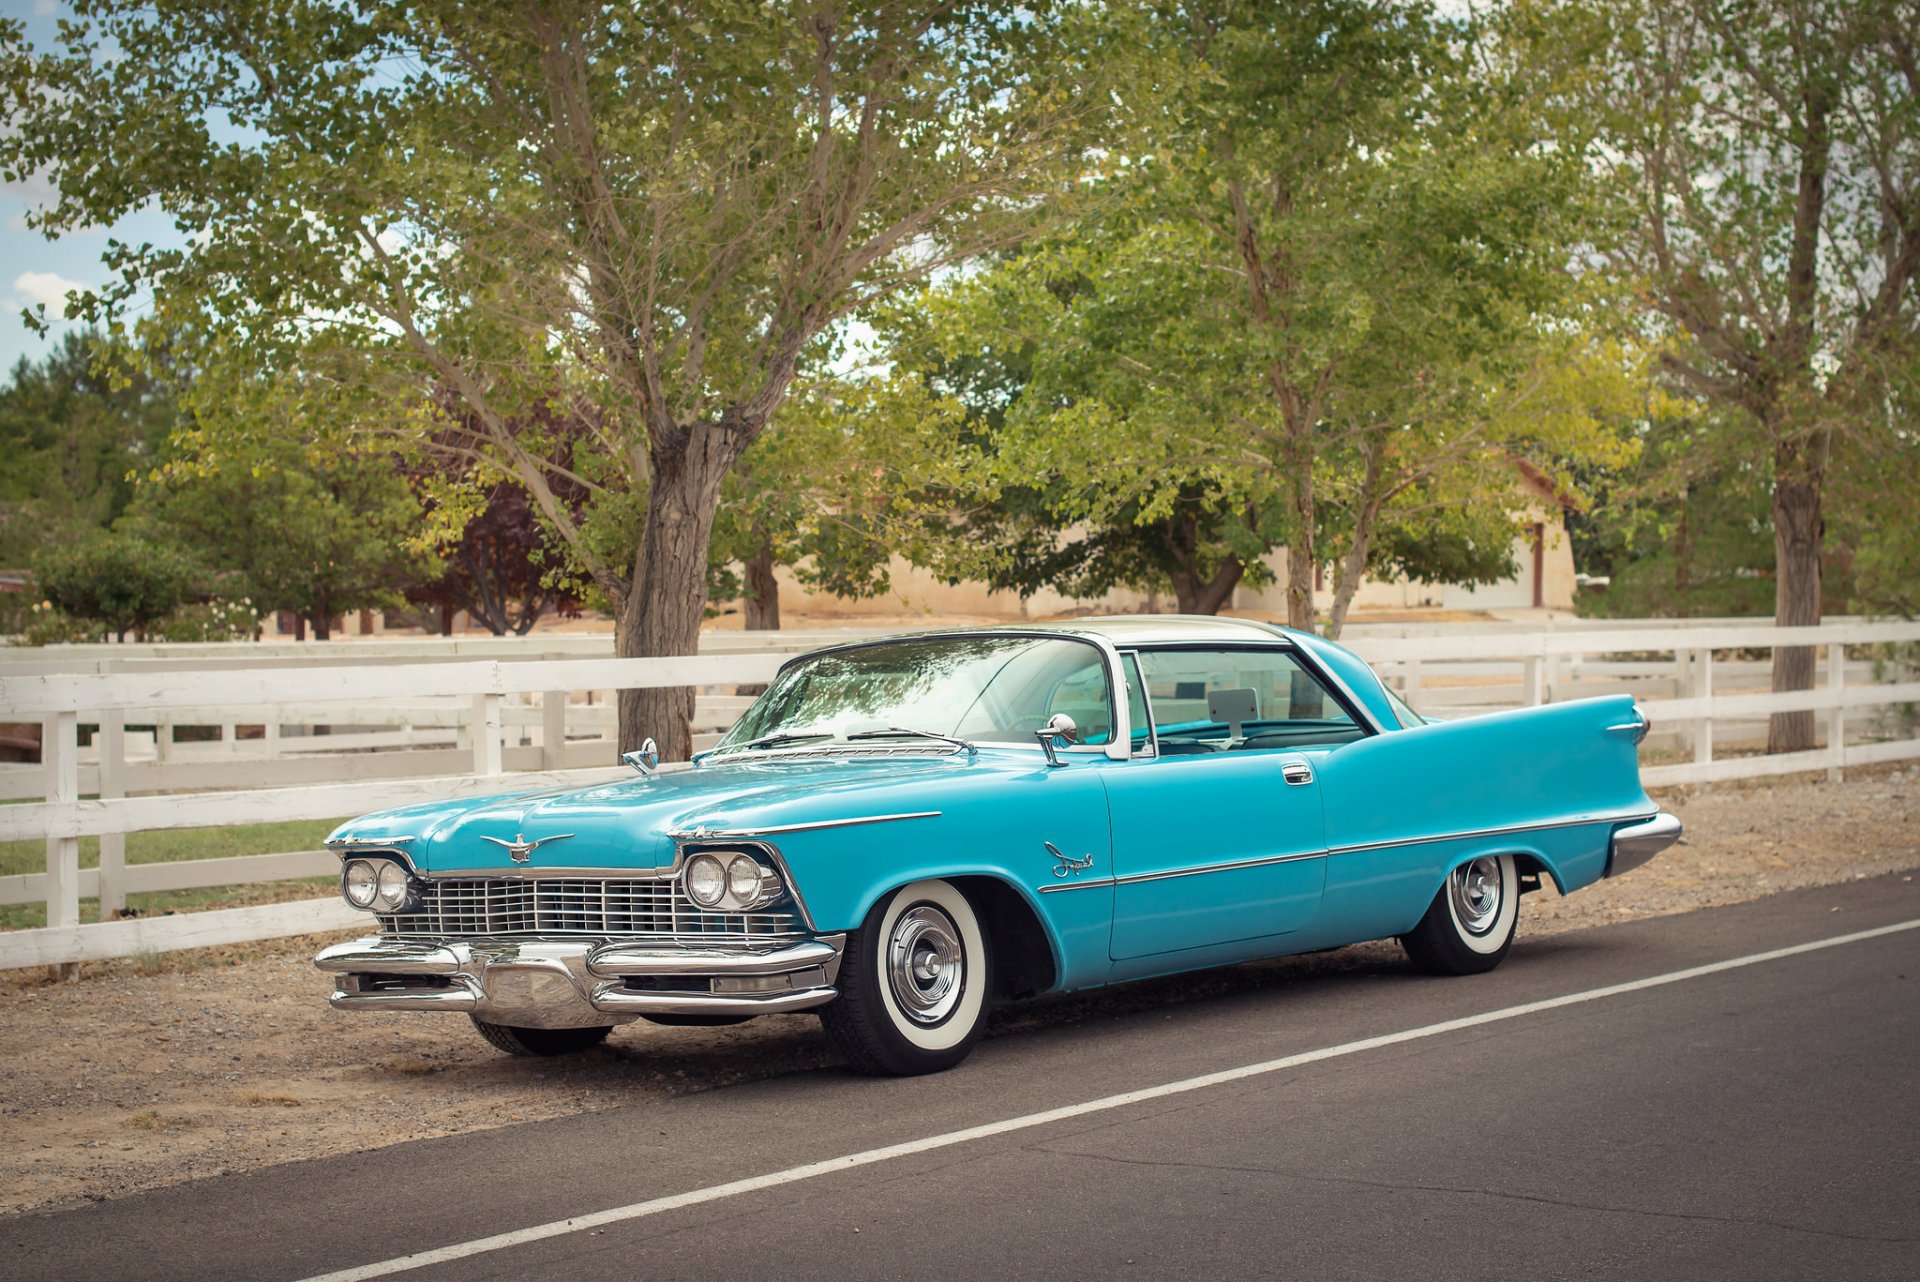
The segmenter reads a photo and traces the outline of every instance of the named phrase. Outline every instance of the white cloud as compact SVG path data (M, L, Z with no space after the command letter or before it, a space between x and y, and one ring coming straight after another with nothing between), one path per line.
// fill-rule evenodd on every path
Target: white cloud
M36 0L32 11L37 17L50 17L56 15L58 11L58 5L57 0Z
M50 314L64 314L66 296L69 291L88 289L87 285L52 272L37 272L29 271L16 276L12 284L16 301L28 305L44 305Z

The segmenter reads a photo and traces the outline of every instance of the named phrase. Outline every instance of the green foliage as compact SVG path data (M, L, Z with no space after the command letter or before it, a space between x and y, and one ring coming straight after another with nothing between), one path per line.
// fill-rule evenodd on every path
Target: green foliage
M110 636L123 638L128 632L146 632L153 623L180 607L205 579L206 569L178 547L133 532L97 533L71 545L45 549L36 557L33 568L36 588L57 610L70 617L95 623Z
M247 640L255 638L262 623L262 616L247 599L235 600L214 599L206 602L185 604L157 621L148 631L151 639L173 642L209 642Z
M397 606L401 589L433 573L433 557L410 544L421 520L419 508L392 457L334 452L285 439L263 438L249 457L233 458L211 450L195 451L193 436L186 436L180 452L155 473L133 518L144 528L163 531L198 548L213 566L230 574L254 611L290 610L310 622L321 639L329 637L332 619L354 610Z
M994 505L1013 585L1171 584L1183 608L1216 609L1235 583L1262 575L1264 554L1286 545L1300 585L1328 558L1343 586L1334 628L1362 569L1487 578L1505 561L1513 510L1527 499L1515 459L1627 458L1634 443L1606 425L1633 399L1641 355L1608 337L1608 313L1594 292L1574 293L1563 268L1580 235L1581 172L1527 134L1533 119L1499 75L1497 32L1439 22L1427 8L1339 0L1284 6L1226 1L1156 9L1147 35L1169 95L1148 147L1102 178L1107 204L1028 251L899 304L884 320L912 366L968 403L967 470L975 493ZM1311 622L1311 599L1301 592L1292 621Z
M133 472L150 466L174 421L177 374L163 351L151 354L142 371L133 369L133 354L92 334L69 333L38 363L18 362L9 385L0 392L0 567L22 568L42 546L112 525L132 500Z
M387 446L432 432L438 396L457 397L475 417L491 467L525 485L581 570L613 604L676 612L699 575L724 476L776 416L794 379L825 356L834 327L861 307L990 247L1010 243L1075 202L1087 149L1122 144L1113 120L1147 86L1119 33L1132 11L1046 0L937 6L803 1L771 11L755 0L703 0L629 7L402 4L343 7L325 0L241 0L214 13L189 0L78 0L55 48L8 47L0 64L0 169L46 175L60 195L31 225L56 234L154 204L175 219L184 246L110 246L111 282L74 304L80 314L118 325L151 296L153 322L200 337L205 374L194 403L219 452L246 455L235 437L287 428L313 441L373 433ZM521 431L556 394L595 407L595 437L566 464ZM862 537L821 534L831 522L809 518L824 579L864 591ZM303 396L292 408L261 404L259 388L299 378ZM590 489L581 516L551 491L561 470ZM693 636L665 623L631 634L685 648ZM755 492L795 488L760 471ZM659 576L635 592L636 564Z

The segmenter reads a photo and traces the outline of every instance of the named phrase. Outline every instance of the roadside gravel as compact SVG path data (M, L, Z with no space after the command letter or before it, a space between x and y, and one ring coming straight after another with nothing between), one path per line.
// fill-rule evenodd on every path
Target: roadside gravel
M43 972L0 974L0 1214L70 1206L226 1172L678 1096L834 1064L810 1015L770 1017L727 1029L667 1029L639 1023L617 1030L604 1048L562 1061L512 1060L488 1048L462 1019L430 1014L344 1016L325 1006L326 981L308 961L327 936L86 967L79 982L49 983ZM1661 801L1687 824L1686 842L1632 874L1565 898L1546 890L1523 905L1519 950L1529 937L1749 900L1784 891L1920 868L1920 767L1854 771L1843 784L1803 779L1669 791ZM1015 1006L997 1014L992 1035L1005 1036L1190 1000L1206 993L1282 985L1331 970L1399 965L1392 945L1373 945Z

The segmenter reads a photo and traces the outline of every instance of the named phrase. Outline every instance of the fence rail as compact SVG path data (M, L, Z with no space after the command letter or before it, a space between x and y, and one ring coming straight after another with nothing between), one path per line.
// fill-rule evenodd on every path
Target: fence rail
M84 647L65 658L0 656L0 721L40 721L43 762L0 768L1 840L45 840L46 871L0 878L0 904L47 903L47 927L0 933L0 968L56 963L350 926L360 919L331 899L108 922L130 893L307 877L332 870L331 856L311 851L128 866L124 839L134 832L335 817L408 802L616 780L612 692L622 689L694 686L697 727L710 734L729 724L746 704L736 687L767 681L788 655L863 632L714 636L715 652L680 658L604 658L607 637L484 643L360 642L323 652L301 647ZM1920 738L1897 714L1920 700L1920 673L1868 662L1864 647L1920 643L1920 623L1844 622L1794 630L1727 620L1704 625L1637 621L1569 631L1430 625L1350 630L1347 641L1417 708L1448 716L1618 692L1634 693L1657 727L1647 747L1691 760L1647 762L1642 773L1649 785L1713 782L1920 757ZM1750 744L1773 712L1813 710L1826 741L1810 753L1726 756L1729 746ZM1771 693L1766 652L1785 645L1816 647L1822 663L1817 689ZM100 839L99 868L78 868L80 838ZM102 923L80 925L81 899L100 899ZM217 728L217 738L181 742L177 732L192 725Z

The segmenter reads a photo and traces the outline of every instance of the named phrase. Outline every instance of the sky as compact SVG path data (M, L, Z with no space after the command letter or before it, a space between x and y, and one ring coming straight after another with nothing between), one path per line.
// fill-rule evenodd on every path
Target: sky
M49 318L58 318L64 310L64 294L72 287L102 282L108 274L100 261L110 235L136 243L179 244L184 240L158 211L138 213L109 228L86 229L51 242L25 226L26 211L46 203L53 193L45 179L36 178L21 182L0 182L0 381L9 381L19 358L40 359L69 325L63 322L54 325L54 338L39 338L19 319L22 308L44 302ZM0 15L25 21L29 42L38 48L54 44L56 17L67 8L55 0L0 0Z

